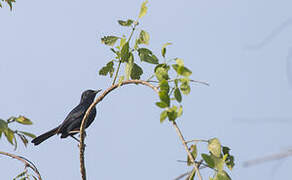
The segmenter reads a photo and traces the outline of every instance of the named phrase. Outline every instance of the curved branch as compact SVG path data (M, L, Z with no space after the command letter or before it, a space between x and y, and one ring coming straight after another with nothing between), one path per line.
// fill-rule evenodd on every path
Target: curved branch
M23 157L12 154L5 152L0 151L0 154L11 157L12 158L16 159L20 161L25 164L25 167L28 167L32 169L38 177L39 180L42 180L41 176L38 170L34 164L29 160Z
M82 180L86 180L86 173L84 159L84 150L85 152L84 140L85 136L84 135L86 121L87 121L89 114L94 107L101 101L102 101L105 96L115 89L121 86L129 84L139 84L147 86L151 88L157 93L159 93L159 92L158 88L149 83L149 82L141 80L129 80L125 81L121 82L123 83L113 85L103 92L90 106L87 110L82 120L82 122L80 128L80 147L79 145L80 153L80 168L82 179ZM202 180L201 173L200 175L199 168L199 164L195 162L195 160L191 153L183 136L180 130L175 121L173 121L173 125L182 143L185 148L186 151L198 174L199 180Z
M157 93L159 92L157 88L148 82L141 80L128 80L121 83L122 84L117 84L113 85L104 91L90 106L87 110L82 120L82 122L80 128L80 147L79 145L80 153L80 168L82 179L82 180L86 180L86 173L84 159L84 153L85 149L84 144L84 137L85 125L88 118L89 114L94 107L101 101L102 101L105 96L115 89L121 86L129 84L139 84L147 86L151 88Z

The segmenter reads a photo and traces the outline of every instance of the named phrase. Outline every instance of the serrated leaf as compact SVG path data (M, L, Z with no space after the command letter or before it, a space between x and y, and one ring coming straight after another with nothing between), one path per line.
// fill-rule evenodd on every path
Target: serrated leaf
M160 123L163 123L167 116L167 111L166 110L164 111L160 114Z
M165 108L169 106L164 102L156 102L156 105L161 108Z
M4 132L5 135L8 141L9 142L13 145L14 145L13 141L14 137L14 132L9 128L7 128Z
M24 135L32 138L36 138L36 135L35 135L31 133L22 131L18 131L18 132L23 134Z
M169 93L169 85L167 80L164 79L159 82L159 87L161 91L167 91L165 92Z
M139 15L139 18L141 18L146 15L147 11L147 9L148 9L146 5L148 2L148 0L147 0L142 3Z
M127 62L129 57L130 57L129 48L129 42L126 42L122 48L121 53L121 61L123 62Z
M121 38L120 41L120 47L123 47L127 41L127 39L125 38Z
M29 125L33 124L32 121L31 121L27 118L23 116L20 116L14 120L19 123L21 123L19 124Z
M158 64L158 60L157 58L149 49L145 48L139 48L138 50L138 54L141 60L142 61L153 64Z
M120 37L112 36L103 36L105 37L101 38L101 42L105 44L106 45L110 46L114 46L114 45L119 38Z
M169 107L170 103L170 99L168 93L169 92L163 91L159 91L159 97L161 101L167 104L167 107Z
M179 88L175 88L174 93L175 99L180 103L182 100L181 92L180 92Z
M134 21L130 19L126 20L128 21L118 20L118 23L122 26L131 26Z
M131 74L131 79L140 79L140 78L143 73L143 71L141 67L135 63L134 62L133 68Z
M171 43L166 43L162 46L161 53L164 58L166 53L166 48L167 46L173 44Z
M168 80L169 78L168 73L164 68L160 67L158 68L157 68L155 72L156 78L160 81L164 80Z
M214 156L219 157L221 156L221 144L219 140L220 139L214 138L213 138L209 140L208 143L208 149Z
M141 30L138 41L138 44L143 44L148 45L149 43L150 37L149 33L145 32L147 31Z
M194 143L194 145L191 145L190 150L191 153L194 159L196 159L197 155L197 147ZM187 165L190 166L194 163L191 162L191 159L188 157L190 156L187 156Z
M201 154L201 155L203 159L207 164L209 167L214 168L215 168L215 163L213 159L211 158L212 157L206 154Z

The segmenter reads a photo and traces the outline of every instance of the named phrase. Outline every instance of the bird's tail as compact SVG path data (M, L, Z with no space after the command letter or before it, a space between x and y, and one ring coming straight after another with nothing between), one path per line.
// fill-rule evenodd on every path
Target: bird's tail
M57 127L53 129L33 139L31 142L35 144L33 145L37 145L41 143L57 133L57 132L59 128L60 127Z

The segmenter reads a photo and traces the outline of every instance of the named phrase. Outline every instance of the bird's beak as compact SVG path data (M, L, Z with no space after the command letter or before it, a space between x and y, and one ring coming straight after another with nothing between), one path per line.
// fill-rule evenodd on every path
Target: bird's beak
M103 90L101 89L94 91L95 93L96 94L100 92L101 91Z

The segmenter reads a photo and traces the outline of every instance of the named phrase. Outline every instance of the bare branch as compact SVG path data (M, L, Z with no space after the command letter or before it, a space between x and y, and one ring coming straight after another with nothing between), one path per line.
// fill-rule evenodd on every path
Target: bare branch
M262 163L264 163L270 161L279 160L285 158L289 156L292 156L292 149L290 149L285 152L275 154L271 155L258 158L253 160L247 161L242 165L246 167L250 166L255 165Z
M31 168L38 177L39 180L42 180L41 176L38 170L34 164L29 160L24 157L19 156L5 152L0 151L0 154L11 157L12 158L16 159L22 162L23 164L24 162L25 167L27 167Z

